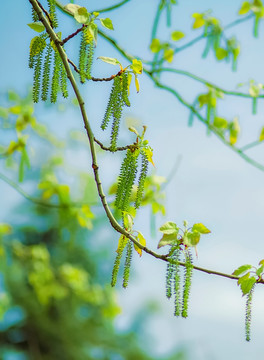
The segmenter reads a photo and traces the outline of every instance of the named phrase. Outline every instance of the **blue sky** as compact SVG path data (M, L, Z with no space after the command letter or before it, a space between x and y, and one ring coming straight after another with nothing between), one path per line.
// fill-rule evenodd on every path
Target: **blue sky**
M132 108L124 115L136 117L148 127L147 136L153 148L157 174L167 176L180 154L182 159L178 172L167 187L167 216L157 219L157 226L168 220L181 224L185 218L189 223L202 222L212 230L212 234L202 240L198 247L199 255L194 264L230 273L238 266L245 263L257 264L263 257L264 242L263 229L264 198L263 173L248 164L212 135L207 137L205 126L196 120L191 128L187 127L189 112L170 95L156 88L146 76L142 75L140 79L141 89L139 95L132 91L131 98ZM126 291L120 289L119 298L124 310L116 322L118 327L125 328L142 305L143 301L154 300L160 305L160 311L146 326L146 333L154 336L153 352L164 353L176 346L184 345L191 348L192 358L196 360L211 359L217 360L238 358L242 360L261 356L263 347L262 332L264 320L263 304L264 290L261 285L257 287L253 301L252 340L249 344L244 341L244 300L234 281L195 272L191 297L189 318L185 320L173 318L173 304L165 298L164 284L165 266L144 254L141 260L135 256L133 281ZM260 34L258 40L252 37L253 22L251 20L229 30L226 34L230 36L236 35L241 45L241 55L238 62L238 71L233 74L229 64L216 62L211 53L205 60L200 58L205 45L203 41L176 56L172 66L176 68L189 71L229 90L235 90L237 83L245 83L252 79L262 83L264 56L263 48L264 28L260 23ZM25 25L31 21L29 3L13 0L1 4L0 25L1 29L0 46L2 54L0 72L2 95L6 89L13 88L22 94L31 83L32 71L27 69L28 49L31 37L36 35ZM111 35L130 53L147 58L151 56L148 48L152 23L158 1L148 0L133 0L119 10L108 14L114 22L115 30ZM186 33L186 42L201 34L201 30L191 31L191 13L212 9L212 15L221 19L223 26L236 19L241 1L180 0L174 10L171 30L162 25L158 34L161 39L166 40L172 30L180 30ZM251 100L226 97L221 103L219 112L230 120L238 115L243 128L239 146L256 139L263 124L263 103L259 102L258 115L251 115ZM83 92L88 108L88 115L97 135L103 138L99 132L98 119L101 119L107 102L108 85L84 87ZM183 97L192 102L197 94L206 90L204 86L184 77L169 74L163 80L176 87ZM136 222L136 228L141 229L148 238L148 245L155 249L159 238L158 231L154 240L149 235L149 214L144 209ZM104 41L99 40L95 55L123 58ZM94 66L94 76L111 73L112 67L98 62ZM105 6L109 1L82 1L78 3L92 9ZM7 193L8 188L0 182L0 189L5 193L4 200L11 198L11 204L17 202L17 197L13 192ZM247 153L263 161L263 144ZM66 120L76 128L83 129L79 117L73 120L64 113ZM104 172L110 180L113 176L110 165L106 163ZM42 122L46 121L42 107L37 105L38 114ZM65 29L74 28L74 21L67 19L64 25ZM10 3L12 7L12 26L9 19ZM0 216L4 217L4 211L0 208ZM72 48L72 53L78 49Z

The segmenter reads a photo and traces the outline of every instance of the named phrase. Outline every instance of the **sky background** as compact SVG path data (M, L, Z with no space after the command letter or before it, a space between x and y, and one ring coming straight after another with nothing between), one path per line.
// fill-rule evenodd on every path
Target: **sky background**
M204 237L198 247L199 256L194 263L199 266L229 273L239 266L248 263L255 265L264 257L263 215L264 211L264 173L248 164L213 135L207 137L205 126L196 120L191 128L187 127L189 113L172 95L153 87L152 81L143 74L140 78L141 91L138 95L133 88L131 94L131 109L125 111L124 117L135 117L148 127L146 136L154 150L155 172L167 177L180 155L181 161L178 171L166 189L166 217L157 219L157 228L168 220L181 224L186 219L189 223L202 222L212 231L212 235ZM133 276L129 288L123 291L119 286L119 300L124 312L117 318L117 328L126 329L146 300L158 303L159 311L144 325L146 334L151 335L153 343L149 344L154 353L162 354L167 353L175 347L183 346L189 349L191 359L200 360L245 359L261 357L263 350L264 313L263 308L264 288L260 285L256 287L253 300L252 339L248 344L244 339L244 317L245 299L234 281L196 272L193 279L188 320L173 318L173 301L166 300L164 286L165 264L143 253L142 259L134 256ZM260 24L258 40L252 37L253 24L251 20L226 31L228 37L236 35L242 47L237 72L232 72L230 64L216 61L211 52L206 59L200 58L206 42L204 40L176 55L172 67L189 71L228 90L235 90L238 83L247 83L251 78L262 83L264 56L263 46L264 26ZM0 77L1 81L0 91L1 97L10 87L23 95L32 82L32 72L27 67L29 42L35 34L26 24L31 22L30 7L27 1L12 0L1 4L0 23L1 35L0 39L1 57ZM132 0L123 7L105 16L112 19L116 31L108 33L129 53L151 60L151 54L148 49L152 24L158 2L153 0ZM171 29L166 29L164 17L158 33L159 39L167 41L172 30L182 30L187 36L178 44L183 44L201 34L201 30L192 30L191 14L212 9L212 15L220 19L224 26L236 19L241 1L179 0L173 12ZM238 115L242 130L238 146L256 140L264 123L264 102L259 101L257 115L252 115L250 99L225 97L219 107L219 115L230 120ZM90 84L83 87L83 95L86 101L90 121L98 138L107 139L100 132L99 125L107 103L107 98L111 84ZM183 76L166 74L161 81L174 86L188 102L192 102L199 93L206 92L206 87ZM5 184L0 183L1 198L0 222L7 220L8 212L20 197ZM147 236L147 245L155 250L160 237L158 230L154 239L150 236L149 211L142 209L134 226ZM55 134L64 124L66 133L68 128L83 129L79 114L65 113L52 124ZM109 156L101 160L102 176L107 187L118 173L118 162ZM126 66L128 62L103 40L99 39L96 56L116 57ZM103 76L115 73L109 64L101 64L98 59L93 66L94 76ZM36 106L39 121L51 124L50 118L56 118L55 111L44 112L41 104ZM84 1L77 3L93 10L115 3L111 1ZM247 153L263 162L263 144ZM64 17L63 28L66 34L75 28L74 20ZM124 124L120 141L126 141L128 135ZM73 46L68 50L73 57L78 49ZM87 161L84 154L78 161ZM69 161L77 161L69 154ZM12 13L12 23L8 15Z

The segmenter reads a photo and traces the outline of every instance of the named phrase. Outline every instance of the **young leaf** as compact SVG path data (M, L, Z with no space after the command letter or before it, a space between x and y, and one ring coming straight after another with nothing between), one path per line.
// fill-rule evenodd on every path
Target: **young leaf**
M175 245L177 242L177 233L174 233L170 234L164 234L160 241L159 242L157 248L160 248L167 245Z
M123 212L123 220L124 226L126 230L126 231L131 232L131 231L133 227L133 217L127 212Z
M192 29L196 29L201 27L205 25L205 21L203 17L203 14L195 13L193 14L192 15L192 16L195 20L192 27L194 28Z
M166 49L164 52L164 58L167 62L171 63L173 61L174 53L173 49Z
M238 13L239 15L243 15L249 12L250 10L250 3L248 1L244 1L246 2L243 2L241 7Z
M142 62L140 60L134 59L133 58L131 68L135 74L141 74L143 70Z
M121 235L118 242L118 246L116 252L119 253L121 249L123 250L125 246L128 241L128 239L129 238L125 237L125 235Z
M150 147L146 148L143 149L143 150L145 153L148 161L155 167L155 165L152 158L153 154L153 153Z
M117 59L108 57L100 56L96 59L99 59L103 61L112 65L121 65L119 61Z
M138 93L140 89L139 81L135 73L135 84L137 92Z
M238 119L236 116L233 121L230 125L230 144L233 145L237 142L237 139L240 132L240 128L239 124Z
M207 234L212 232L206 227L206 226L201 223L196 223L198 224L194 224L192 228L192 231L196 231L202 234Z
M171 34L171 39L174 41L178 41L184 37L185 37L185 34L183 32L179 31L173 31Z
M250 277L243 279L245 277L240 278L239 280L241 279L242 281L240 283L240 287L243 293L243 295L244 295L248 294L253 287L256 282L256 278L254 277Z
M146 240L141 232L138 232L137 236L136 237L140 244L145 247L146 245ZM135 244L134 243L134 247L136 251L140 256L141 258L142 254L142 249L140 248Z
M110 18L106 18L104 19L100 19L100 21L102 25L103 26L108 29L113 30L114 30L114 28L112 22Z
M36 22L27 24L30 28L39 33L43 32L45 30L45 26L39 21L40 22Z
M160 40L156 38L152 40L150 47L151 52L156 53L158 53L160 51L161 47Z
M217 48L216 53L215 52L216 57L218 60L222 60L228 56L228 51L226 49L222 48L218 47L220 48Z
M264 259L262 259L259 263L259 265L264 265Z
M252 265L246 264L247 265L243 265L236 269L232 274L236 276L242 275L243 273L252 268Z
M201 233L197 231L191 231L193 232L188 232L184 235L183 240L183 244L187 246L188 247L194 247L199 243L200 239Z
M176 236L177 236L179 231L179 227L174 223L170 221L167 222L163 225L161 226L159 230L164 234L170 235L173 234Z
M260 134L259 139L259 141L263 141L264 139L264 127L263 127Z
M221 129L226 129L228 126L228 121L226 119L219 117L215 117L214 120L213 125L218 128Z

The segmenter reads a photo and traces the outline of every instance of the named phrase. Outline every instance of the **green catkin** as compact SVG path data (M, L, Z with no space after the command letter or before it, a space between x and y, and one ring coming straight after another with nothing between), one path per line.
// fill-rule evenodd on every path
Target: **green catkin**
M122 114L123 102L121 95L121 93L119 92L115 106L113 108L113 119L111 133L111 138L110 147L111 151L115 151L117 146L117 140L119 133L120 123Z
M137 152L133 152L128 148L126 156L123 161L121 168L119 177L115 204L116 208L122 211L127 211L129 207L130 203L130 198L133 186L137 171L137 164L138 154Z
M94 53L94 42L93 37L90 32L89 27L84 27L83 32L83 40L85 44L85 50L86 54L84 67L85 75L85 76L88 80L91 79L91 69L93 61Z
M171 298L172 294L172 282L174 274L175 268L174 264L169 261L167 265L166 278L166 296L169 300Z
M101 129L104 130L106 129L110 120L112 113L113 107L115 106L115 102L118 97L116 83L116 78L115 76L113 83L109 99L105 113L101 126Z
M120 263L124 249L127 243L127 237L126 239L124 235L122 238L122 241L119 248L118 247L116 258L114 264L113 270L112 271L112 275L111 286L113 287L116 285L118 272L119 272Z
M145 152L143 150L141 153L141 159L142 161L141 166L141 170L138 183L138 187L136 197L135 206L136 210L140 206L144 191L145 181L147 175L148 167L148 160Z
M42 58L43 52L41 51L36 55L36 59L34 68L33 83L33 101L34 103L38 103L39 99L40 91L41 70L42 64Z
M172 256L173 261L175 262L174 279L174 289L175 301L175 305L174 316L178 316L177 317L181 315L182 304L181 303L181 289L180 284L181 280L180 271L180 263L179 265L180 257L180 247L178 246L175 250Z
M50 99L52 103L56 103L57 99L57 97L60 87L59 83L60 75L60 71L61 63L60 65L61 60L58 51L56 50L54 54L54 63L52 80L51 87L51 92Z
M245 322L245 331L246 341L250 341L251 335L251 326L252 308L252 300L254 288L254 286L247 295L246 307Z
M66 98L68 97L67 82L67 74L65 69L61 58L59 58L60 67L59 68L59 76L60 86L62 93L63 97Z
M131 104L130 103L128 96L128 73L126 72L124 72L122 78L122 98L124 102L125 105L129 107L130 107Z
M32 39L31 48L30 46L29 63L29 68L34 68L39 52L43 52L46 46L46 42L43 36L36 36L36 37Z
M123 285L122 283L123 288L127 288L130 274L131 263L132 259L132 254L133 246L131 241L129 240L128 244L127 245L127 249L125 263L124 267L123 280Z
M58 22L57 18L56 9L55 0L48 0L49 12L52 23L52 25L54 28L58 27Z
M182 310L182 317L187 318L188 316L188 307L190 291L192 279L193 269L192 258L190 253L187 249L185 266L184 283L183 293Z
M81 83L85 83L86 79L86 72L87 56L86 45L86 41L84 37L84 33L82 32L81 36L81 40L79 54L79 65L80 79Z
M91 79L91 70L93 61L94 53L94 45L93 41L90 41L87 45L87 57L85 73L86 77L88 80Z
M36 11L32 8L32 18L33 22L35 22L39 21L39 19Z
M42 83L42 92L41 97L42 101L46 101L47 100L49 87L50 81L50 71L51 63L52 47L50 43L47 47L44 64L43 68Z

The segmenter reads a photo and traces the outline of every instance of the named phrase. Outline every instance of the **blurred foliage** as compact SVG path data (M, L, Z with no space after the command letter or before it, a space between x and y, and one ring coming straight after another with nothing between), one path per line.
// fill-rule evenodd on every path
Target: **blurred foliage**
M19 180L32 183L37 197L23 195L30 201L24 200L6 216L9 222L0 224L0 313L0 358L4 360L15 359L53 360L118 359L156 359L155 355L148 355L150 341L144 336L143 325L153 310L147 304L134 320L131 328L122 333L115 328L114 321L121 310L116 301L116 291L110 287L111 270L113 259L109 257L115 244L105 241L103 251L96 244L102 241L102 230L106 224L97 205L96 190L91 176L78 169L72 169L67 160L65 142L53 138L46 126L37 122L30 98L22 99L12 91L5 107L1 108L0 118L1 126L6 130L1 132L1 171L16 179L22 154L19 147L10 151L10 144L17 143L22 136L28 140L22 145L31 165L31 171L24 171ZM148 178L148 186L143 201L144 205L156 204L153 212L164 211L164 206L159 198L160 185L164 180L156 176ZM185 351L181 351L163 359L186 359ZM84 147L83 142L70 139L66 145L72 146L74 142L78 142L78 149ZM13 188L21 193L19 186L12 181ZM44 143L35 142L38 137L44 138ZM70 186L73 177L75 186ZM67 179L67 185L60 180ZM112 186L111 193L116 192ZM33 146L35 151L28 150ZM106 241L109 236L106 231Z

